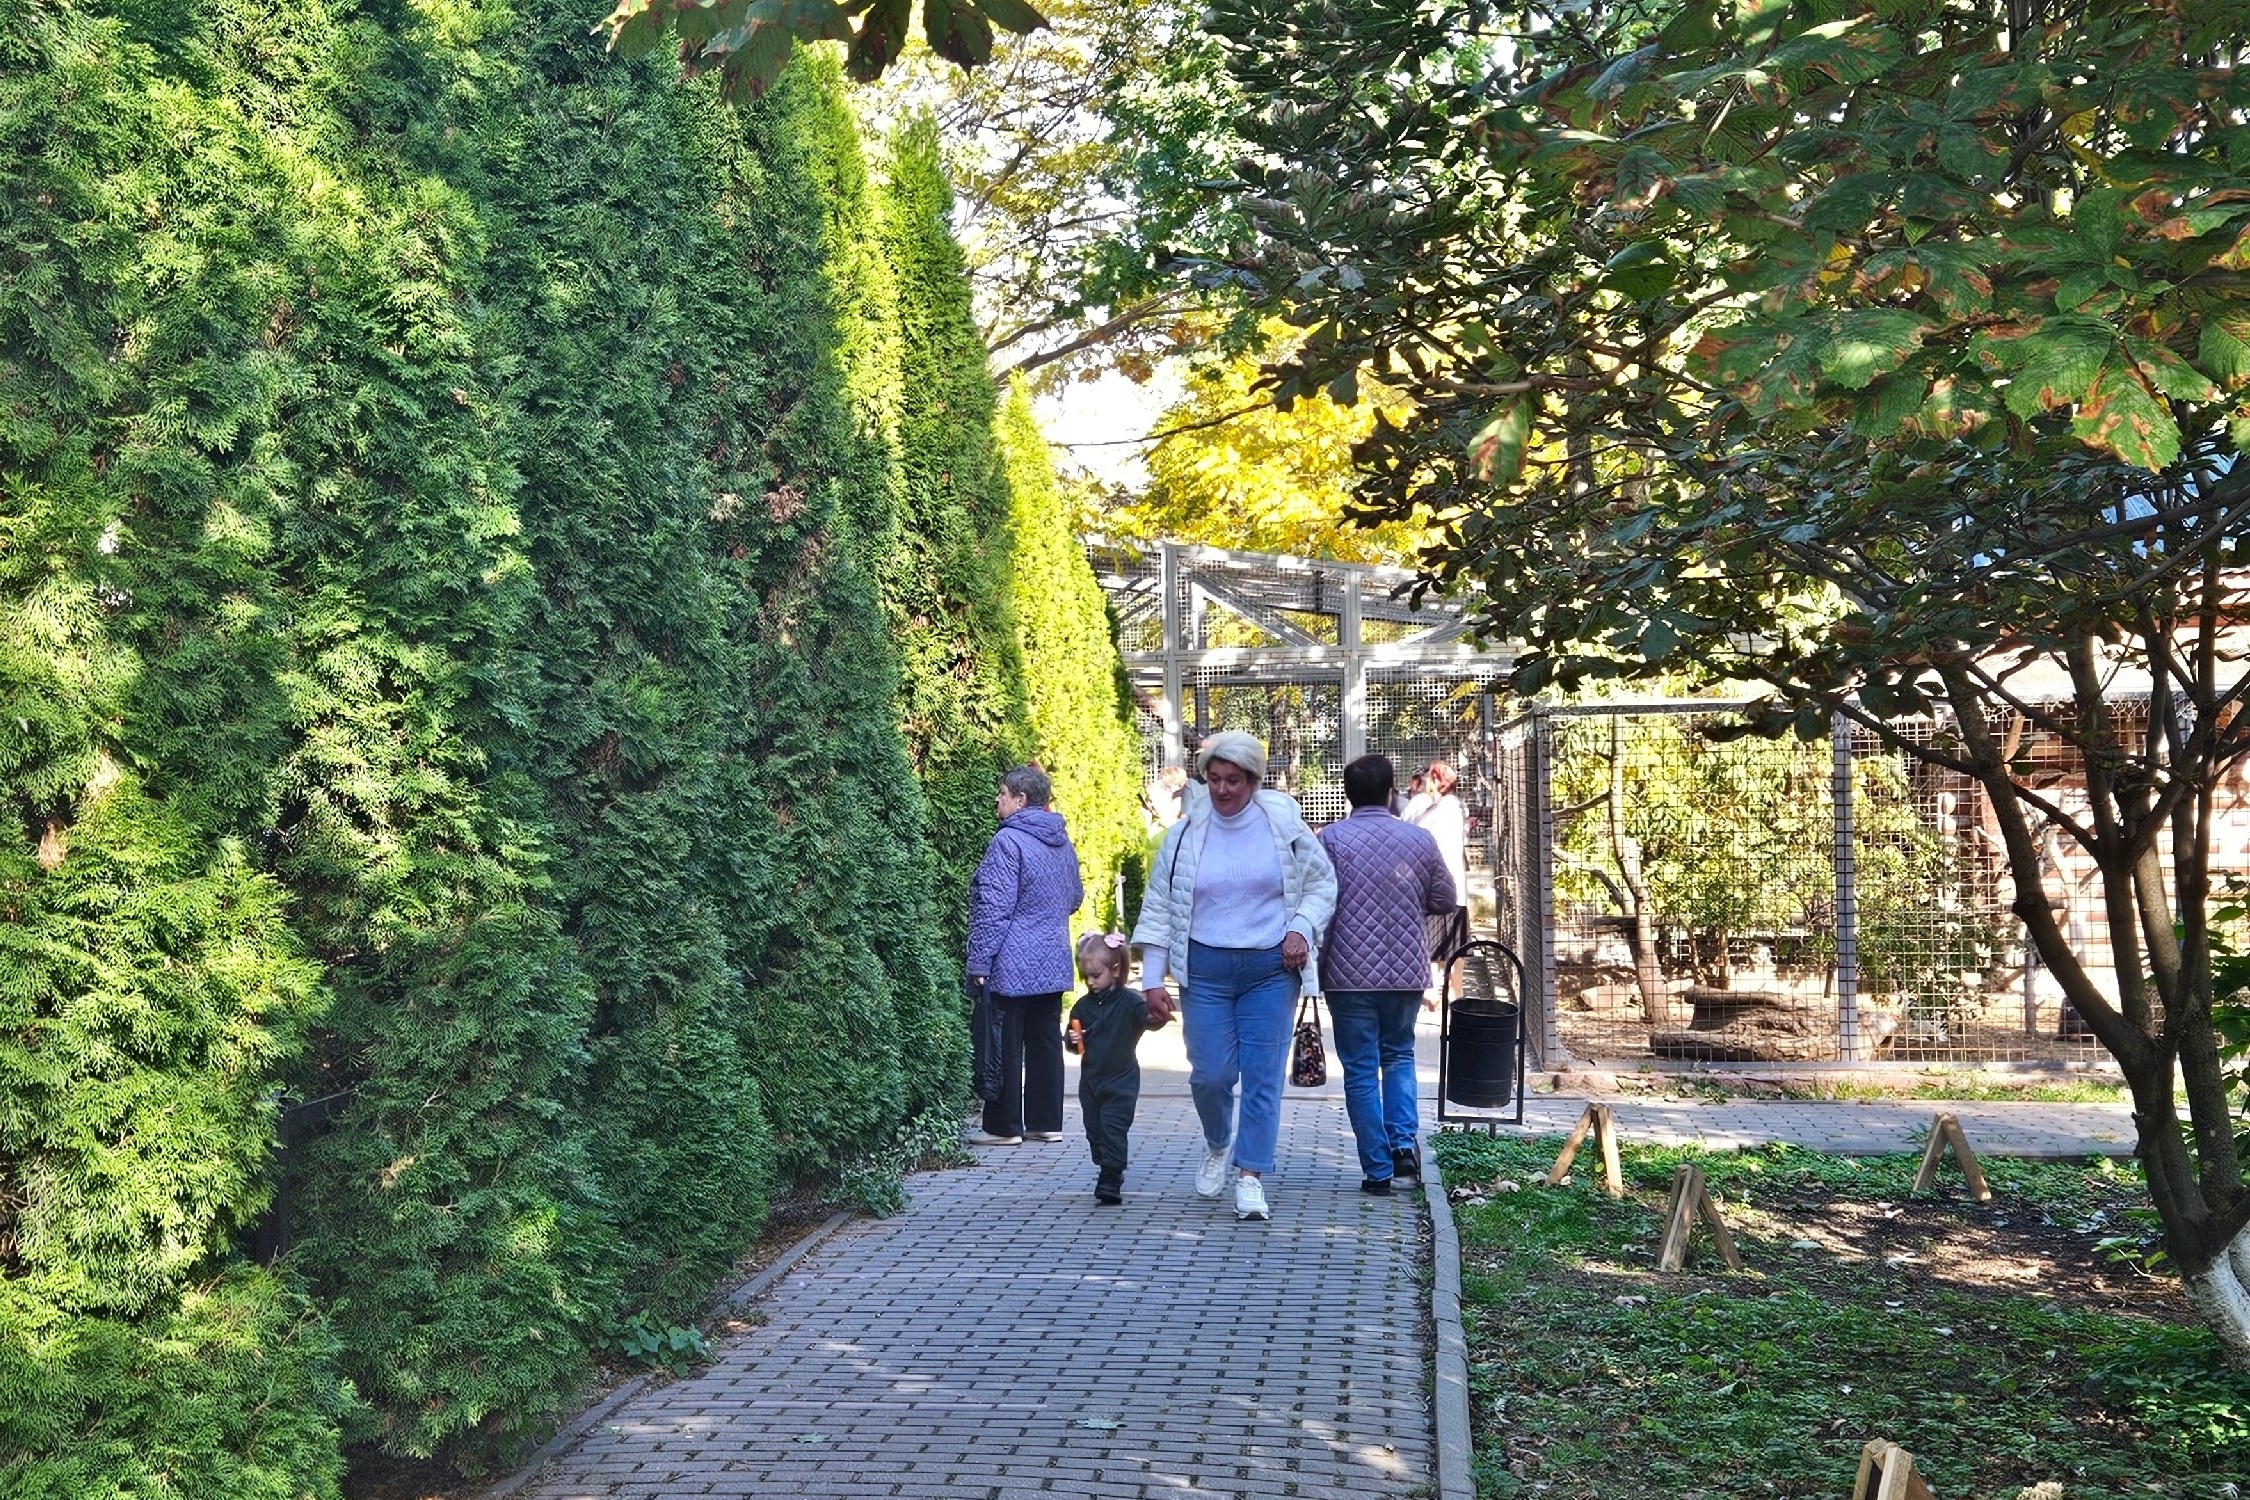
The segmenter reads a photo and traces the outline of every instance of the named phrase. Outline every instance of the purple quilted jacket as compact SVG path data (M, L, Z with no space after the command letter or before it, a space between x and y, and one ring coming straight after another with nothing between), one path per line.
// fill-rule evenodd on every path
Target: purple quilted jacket
M992 992L1005 995L1047 995L1075 989L1075 967L1068 922L1084 898L1078 859L1061 816L1046 808L1024 808L1006 819L995 833L972 879L969 896L969 926L965 969L970 976L987 976Z
M1450 914L1456 907L1455 885L1434 837L1427 831L1397 818L1384 807L1361 807L1317 835L1335 869L1338 886L1336 910L1326 935L1321 964L1326 991L1400 990L1423 991L1431 981L1424 915Z

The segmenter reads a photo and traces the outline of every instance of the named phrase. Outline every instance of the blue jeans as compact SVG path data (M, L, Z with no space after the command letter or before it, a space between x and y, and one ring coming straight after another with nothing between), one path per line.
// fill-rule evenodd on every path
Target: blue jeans
M1209 1149L1218 1150L1232 1137L1236 1167L1259 1175L1272 1170L1278 1138L1280 1101L1300 986L1299 974L1282 966L1281 949L1222 949L1190 941L1182 1016L1192 1095ZM1238 1121L1234 1089L1239 1079L1241 1096Z
M1373 1181L1393 1177L1392 1152L1415 1148L1418 1131L1417 1080L1415 1068L1415 1019L1421 995L1414 990L1331 992L1327 995L1336 1053L1342 1070L1346 1106L1364 1176Z

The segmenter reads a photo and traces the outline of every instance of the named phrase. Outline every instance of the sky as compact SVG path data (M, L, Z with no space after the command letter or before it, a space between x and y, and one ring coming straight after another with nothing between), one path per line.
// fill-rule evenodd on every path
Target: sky
M1084 468L1100 479L1138 489L1148 480L1144 460L1149 445L1135 440L1145 438L1168 408L1183 395L1179 374L1167 364L1147 384L1138 384L1113 371L1092 382L1071 382L1037 399L1035 409L1047 439L1057 448L1057 463L1064 468Z

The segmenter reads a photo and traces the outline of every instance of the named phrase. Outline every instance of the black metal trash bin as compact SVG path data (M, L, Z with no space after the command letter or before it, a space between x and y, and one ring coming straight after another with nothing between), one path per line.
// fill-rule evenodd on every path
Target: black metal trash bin
M1502 1108L1512 1103L1516 1081L1519 1007L1503 1000L1461 1002L1451 1007L1445 1057L1446 1098L1453 1103L1476 1108Z

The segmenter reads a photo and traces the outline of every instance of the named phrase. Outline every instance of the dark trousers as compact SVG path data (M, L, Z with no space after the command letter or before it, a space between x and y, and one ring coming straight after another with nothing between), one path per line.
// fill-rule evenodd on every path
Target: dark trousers
M981 1123L986 1134L1019 1136L1028 1132L1060 1132L1064 1113L1064 1074L1061 1023L1061 993L1030 996L992 996L1003 1018L1000 1098L985 1104Z
M1100 1184L1114 1188L1121 1185L1128 1158L1128 1136L1136 1111L1140 1083L1137 1067L1133 1074L1089 1082L1082 1076L1079 1094L1085 1130Z

